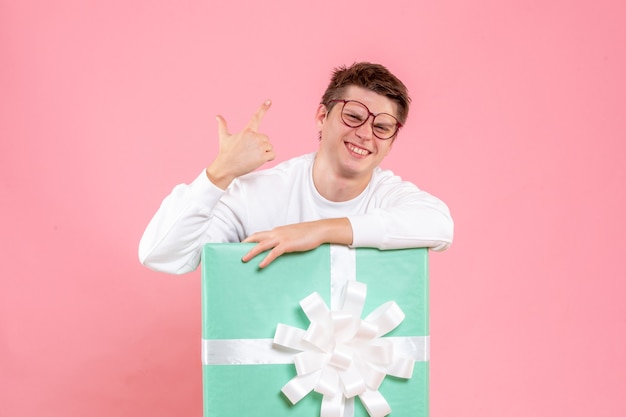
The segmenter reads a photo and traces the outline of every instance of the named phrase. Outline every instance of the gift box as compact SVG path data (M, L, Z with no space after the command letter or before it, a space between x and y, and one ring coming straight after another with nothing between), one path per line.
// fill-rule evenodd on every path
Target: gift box
M346 417L367 417L387 414L398 417L428 417L429 381L428 250L424 249L381 250L366 248L353 249L335 245L323 245L313 251L284 254L263 269L258 268L262 255L245 264L240 258L255 244L240 243L206 244L202 257L202 320L203 408L205 417L255 416L262 417L312 417L338 415ZM361 365L378 375L385 368L377 385L366 392L358 388L359 377L349 379ZM324 368L305 375L310 357L324 358ZM319 346L330 346L328 340L349 338L344 347L330 353ZM319 375L330 376L331 386L318 382L314 390L305 387L311 381L325 380ZM348 330L329 336L343 322L351 323ZM294 336L297 342L282 342L284 332ZM363 321L353 319L362 312ZM322 318L313 326L315 315ZM304 392L293 393L304 386ZM396 372L401 363L404 370Z

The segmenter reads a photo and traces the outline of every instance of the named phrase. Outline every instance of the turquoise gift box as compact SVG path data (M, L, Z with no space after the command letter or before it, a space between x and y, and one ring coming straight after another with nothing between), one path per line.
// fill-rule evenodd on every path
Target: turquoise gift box
M378 390L391 409L391 417L427 417L429 412L429 364L428 360L429 326L428 250L421 248L382 251L368 248L350 249L342 246L324 245L312 251L282 255L264 269L257 268L262 255L245 264L240 258L255 244L238 243L205 244L202 258L203 417L319 417L323 394L311 391L293 405L281 389L298 375L292 359L297 352L272 343L279 323L306 331L311 321L299 303L313 293L318 293L330 310L338 309L348 281L355 280L366 285L367 292L362 311L364 318L383 304L393 300L405 315L400 324L380 338L421 340L422 345L415 348L419 353L409 378L386 375ZM344 417L370 417L358 396L347 401L342 413Z

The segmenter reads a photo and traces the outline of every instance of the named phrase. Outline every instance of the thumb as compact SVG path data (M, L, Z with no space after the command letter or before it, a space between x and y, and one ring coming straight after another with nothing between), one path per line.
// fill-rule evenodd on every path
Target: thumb
M230 135L228 131L228 129L226 121L221 115L217 115L216 118L218 125L218 134L220 138Z

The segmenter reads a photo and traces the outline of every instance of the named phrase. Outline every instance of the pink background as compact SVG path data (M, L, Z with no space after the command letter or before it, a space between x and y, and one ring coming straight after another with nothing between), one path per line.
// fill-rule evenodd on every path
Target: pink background
M216 113L224 114L233 130L241 127L266 97L275 101L261 128L272 137L279 160L316 149L315 109L333 67L359 60L382 62L407 83L415 102L408 123L384 165L448 202L456 221L455 242L449 252L432 254L432 416L626 416L626 277L624 236L626 232L626 12L623 0L465 1L269 1L263 2L153 1L0 0L0 144L1 165L0 416L201 416L200 272L178 277L153 272L139 265L136 246L145 226L163 198L176 183L192 180L216 153Z

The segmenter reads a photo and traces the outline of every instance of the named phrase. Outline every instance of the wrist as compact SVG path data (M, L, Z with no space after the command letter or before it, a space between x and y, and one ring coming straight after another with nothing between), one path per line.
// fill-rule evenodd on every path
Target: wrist
M322 243L327 243L344 245L349 246L353 243L353 236L352 227L348 218L334 218L330 219L319 220L325 225L322 228L323 232Z
M217 168L212 164L205 170L207 176L210 181L215 185L220 188L224 190L228 187L235 177L224 172L224 171Z

